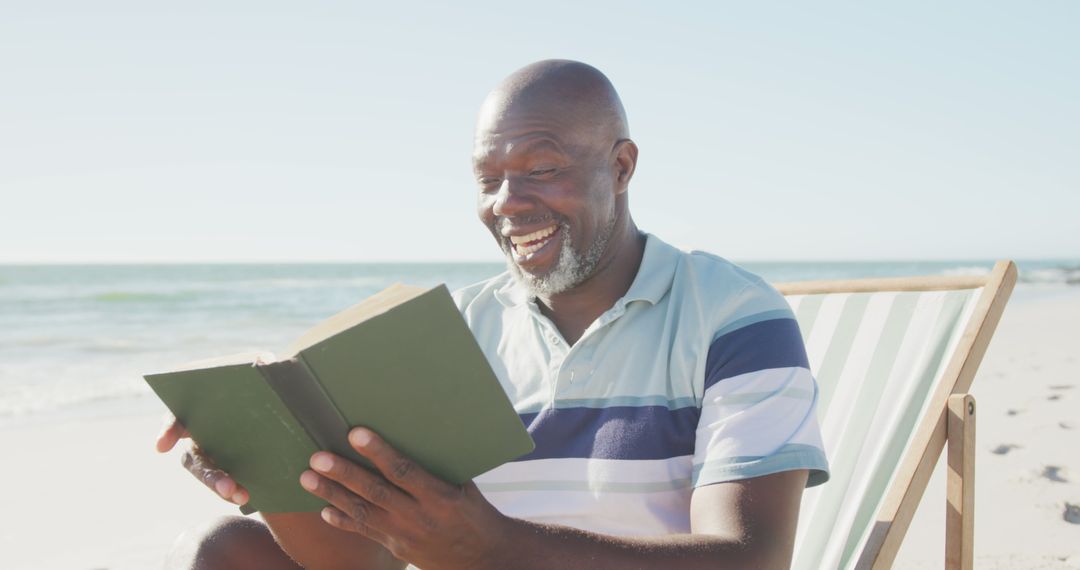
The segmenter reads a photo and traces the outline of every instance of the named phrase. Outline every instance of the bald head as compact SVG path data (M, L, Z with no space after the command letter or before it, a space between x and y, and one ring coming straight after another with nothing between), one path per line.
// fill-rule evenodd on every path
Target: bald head
M536 295L549 299L572 292L599 274L607 274L609 280L598 287L624 290L635 273L644 242L629 215L627 191L637 160L637 148L629 136L624 109L610 81L599 70L577 61L547 60L528 65L507 77L484 101L478 122L473 152L473 168L479 188L477 212L507 256L512 275Z
M604 74L590 65L570 60L544 60L523 67L504 79L487 97L481 109L478 132L490 128L509 115L524 115L542 117L558 117L569 125L575 125L581 133L599 135L610 144L629 137L629 130L623 105L612 84Z

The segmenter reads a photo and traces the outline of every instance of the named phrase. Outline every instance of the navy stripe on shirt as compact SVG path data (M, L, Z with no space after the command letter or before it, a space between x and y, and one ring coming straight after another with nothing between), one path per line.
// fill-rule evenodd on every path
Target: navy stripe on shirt
M756 371L775 368L792 367L809 368L805 347L797 321L791 318L781 318L762 321L745 326L716 338L711 344L707 355L704 388L707 389L721 380Z
M559 458L587 458L640 460L663 459L693 454L698 420L701 411L696 407L685 407L672 410L665 406L615 406L602 408L579 407L548 409L520 415L536 445L534 450L516 461Z

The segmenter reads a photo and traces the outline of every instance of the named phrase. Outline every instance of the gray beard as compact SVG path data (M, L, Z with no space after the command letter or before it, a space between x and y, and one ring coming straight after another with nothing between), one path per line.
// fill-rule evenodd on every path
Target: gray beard
M617 217L612 216L609 224L601 230L596 239L582 251L576 250L570 236L569 226L565 222L561 222L559 235L562 242L559 256L551 270L547 274L538 276L522 271L514 261L512 251L504 247L509 271L518 283L525 287L533 297L539 296L547 297L568 291L583 283L594 274L614 232Z

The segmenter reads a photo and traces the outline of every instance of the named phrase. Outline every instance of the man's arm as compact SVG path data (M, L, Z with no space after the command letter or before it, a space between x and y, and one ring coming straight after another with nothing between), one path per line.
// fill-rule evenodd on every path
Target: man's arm
M198 533L185 534L184 539L191 544L191 553L200 552L200 543L211 544L223 559L228 559L227 568L239 568L237 560L249 561L248 567L266 567L264 555L273 558L276 553L282 562L287 562L285 555L306 568L326 570L355 568L359 567L382 570L396 570L404 567L404 563L396 559L380 544L357 534L344 532L326 524L317 513L263 513L263 517L276 542L276 546L263 541L237 540L237 533L233 532L231 545L225 535L227 530L214 525L207 529L209 536ZM220 469L195 446L190 446L182 455L182 464L194 476L225 499L242 506L249 500L248 492ZM181 440L190 438L190 434L171 414L167 414L156 444L157 450L162 453L169 451ZM247 532L241 532L244 537L252 536ZM202 564L207 568L213 564Z
M613 537L557 525L547 525L514 520L517 529L507 547L523 560L535 561L535 565L517 564L518 568L587 568L591 569L660 568L670 569L733 568L777 569L790 567L800 500L807 477L807 470L793 470L732 482L714 484L695 489L691 504L692 534L669 535L650 538L631 538Z
M346 532L326 524L317 513L298 512L294 513L265 513L262 517L271 531L278 546L304 568L327 570L362 568L376 570L399 570L405 567L405 563L395 558L381 545L363 536Z
M796 470L700 487L694 493L691 504L692 534L644 538L615 537L561 526L533 523L504 516L487 502L472 483L454 487L427 473L367 429L354 429L349 438L355 449L370 459L383 475L376 474L326 451L312 456L313 471L305 472L301 479L303 486L332 505L323 511L323 519L333 526L365 536L382 544L396 556L425 568L587 568L591 570L662 567L669 570L726 567L785 568L790 565L800 502L808 471Z

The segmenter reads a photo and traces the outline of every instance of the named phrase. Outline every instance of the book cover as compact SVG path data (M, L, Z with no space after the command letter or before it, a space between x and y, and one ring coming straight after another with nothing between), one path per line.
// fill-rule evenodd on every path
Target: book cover
M366 465L347 443L347 432L354 426L368 426L437 477L458 484L533 450L533 443L444 285L427 290L398 284L318 324L298 339L277 361L268 354L245 354L194 363L169 372L145 375L146 381L187 429L204 453L248 490L251 499L244 511L283 512L317 511L326 503L300 488L299 477L313 452L323 448Z

